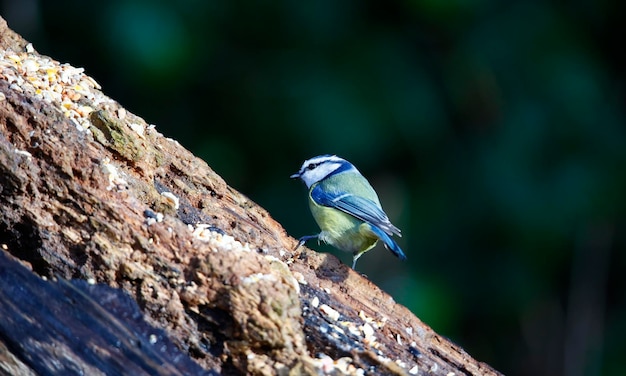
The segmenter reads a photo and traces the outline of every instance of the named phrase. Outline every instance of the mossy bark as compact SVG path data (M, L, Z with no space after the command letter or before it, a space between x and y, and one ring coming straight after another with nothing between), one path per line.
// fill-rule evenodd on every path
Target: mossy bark
M137 322L102 313L116 310L99 293L83 286L76 291L60 281L81 280L112 288L135 301L148 326L163 330L169 341L209 374L356 374L360 368L367 374L433 374L498 375L492 368L471 358L463 349L443 338L372 283L331 256L301 248L294 254L295 242L266 211L229 186L202 161L174 141L166 138L115 102L92 103L85 97L80 105L94 107L85 121L92 124L85 131L64 115L62 104L43 100L17 87L4 76L0 77L0 189L0 247L7 263L17 261L27 268L32 280L25 278L21 285L60 288L66 295L54 295L37 306L15 303L21 315L54 318L45 311L68 303L61 296L85 296L84 315L108 327L121 325L127 329L104 334L98 348L103 358L113 360L123 335L141 337ZM60 339L74 342L38 357L26 356L23 348L8 328L0 336L0 369L23 374L46 372L47 356L66 359L74 369L98 370L81 349L89 348L97 333L84 331L66 321L61 324L73 335ZM0 45L4 51L25 52L27 44L0 19ZM3 290L17 293L0 295L5 308L19 291L18 281L4 280ZM158 373L170 374L173 368L164 360ZM211 234L208 240L199 235L205 227ZM39 56L34 50L27 53L35 59ZM41 325L38 330L47 331L50 327Z

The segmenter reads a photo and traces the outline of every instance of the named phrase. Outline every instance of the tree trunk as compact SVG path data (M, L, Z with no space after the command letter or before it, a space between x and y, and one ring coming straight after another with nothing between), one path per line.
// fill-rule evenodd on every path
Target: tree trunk
M499 374L432 330L367 279L340 263L335 257L301 248L294 253L296 242L263 209L227 185L208 165L103 94L96 82L78 69L40 55L0 19L0 262L0 370L8 374L249 374L253 375L296 374L344 374L495 375Z

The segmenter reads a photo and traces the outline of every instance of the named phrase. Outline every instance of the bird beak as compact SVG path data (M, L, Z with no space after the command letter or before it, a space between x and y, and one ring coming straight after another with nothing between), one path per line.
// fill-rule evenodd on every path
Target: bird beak
M296 173L292 175L291 174L290 178L298 178L300 177L300 173Z

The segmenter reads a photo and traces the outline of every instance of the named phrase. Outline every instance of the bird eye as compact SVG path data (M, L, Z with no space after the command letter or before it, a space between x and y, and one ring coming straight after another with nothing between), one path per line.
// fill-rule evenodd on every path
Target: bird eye
M313 170L316 166L317 168L317 164L312 163L307 166L307 170Z

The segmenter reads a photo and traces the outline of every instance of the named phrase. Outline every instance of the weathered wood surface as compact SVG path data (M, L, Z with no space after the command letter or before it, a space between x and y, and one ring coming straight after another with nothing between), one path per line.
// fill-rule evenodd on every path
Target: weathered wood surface
M104 363L118 355L135 356L133 365L155 356L142 333L163 329L162 344L173 343L180 351L180 356L192 358L207 374L341 374L498 375L488 366L473 359L459 347L439 335L376 286L332 256L304 249L292 252L296 243L268 213L222 181L205 163L103 94L96 83L79 71L39 55L0 19L0 100L0 246L3 253L19 261L34 278L1 278L2 290L18 292L21 284L31 292L14 301L9 294L0 294L0 304L11 309L2 311L4 321L31 318L43 324L31 328L43 333L16 333L0 325L0 371L24 374L46 373L47 366L63 358L63 365L84 373L96 369L106 372ZM119 330L104 333L94 329L106 327L108 319L117 319L103 299L123 299L124 293L136 301L145 319L113 324ZM74 280L87 280L119 290L107 290L107 298ZM88 331L80 320L61 320L58 309L95 321ZM175 360L160 358L162 374L175 374L170 365L187 363L173 355ZM42 339L39 353L20 342L29 336ZM86 300L67 300L63 294L77 294ZM30 293L40 304L24 301ZM68 331L58 338L54 333L62 327ZM40 291L51 291L46 300ZM98 349L81 353L78 349Z
M91 285L84 281L76 279L70 282L61 279L54 283L46 282L4 253L0 253L0 309L0 328L4 340L0 345L5 347L0 353L0 371L10 375L30 374L89 375L116 375L120 374L145 375L219 375L218 372L203 369L173 344L162 330L151 327L143 320L143 316L134 300L121 290L104 285ZM9 355L14 355L14 360L5 359Z

